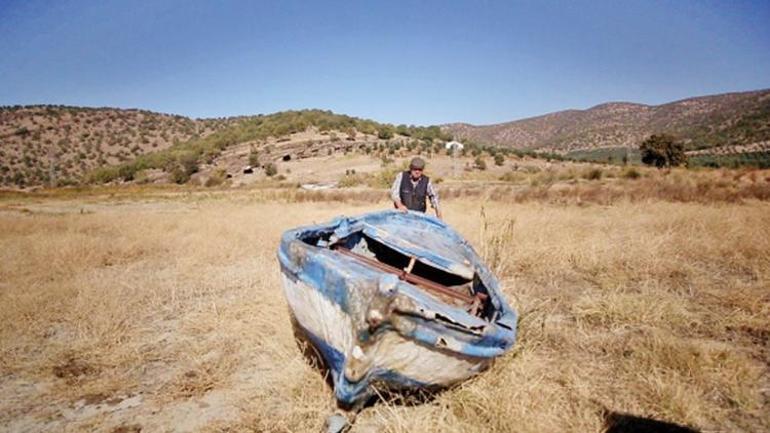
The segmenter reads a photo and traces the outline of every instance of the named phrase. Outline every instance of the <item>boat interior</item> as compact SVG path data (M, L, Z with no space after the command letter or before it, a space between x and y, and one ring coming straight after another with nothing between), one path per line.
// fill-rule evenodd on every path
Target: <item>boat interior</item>
M492 320L495 314L494 308L489 301L488 291L474 269L462 265L457 268L467 268L466 277L435 265L415 255L410 255L380 239L375 238L362 231L357 231L344 238L336 239L330 233L309 235L301 239L305 243L318 247L330 249L338 253L354 259L365 265L384 273L396 274L400 279L409 283L443 303L463 308L470 314L486 320ZM433 255L441 254L435 251L429 251ZM470 273L473 278L467 278Z

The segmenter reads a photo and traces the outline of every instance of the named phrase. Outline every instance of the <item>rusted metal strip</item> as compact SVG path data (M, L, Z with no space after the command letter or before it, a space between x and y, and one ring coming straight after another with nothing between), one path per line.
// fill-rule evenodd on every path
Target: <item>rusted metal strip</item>
M378 261L355 253L344 247L338 245L333 247L334 250L344 255L355 259L383 271L396 275L401 279L431 291L459 300L466 304L478 303L487 297L486 295L479 293L474 296L467 295L456 291L448 287L407 272L397 268Z

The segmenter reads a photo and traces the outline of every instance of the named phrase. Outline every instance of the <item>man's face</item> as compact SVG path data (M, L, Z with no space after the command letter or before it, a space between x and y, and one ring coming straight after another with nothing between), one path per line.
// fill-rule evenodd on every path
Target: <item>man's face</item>
M424 169L418 168L410 168L410 172L412 179L418 179L421 177L423 170Z

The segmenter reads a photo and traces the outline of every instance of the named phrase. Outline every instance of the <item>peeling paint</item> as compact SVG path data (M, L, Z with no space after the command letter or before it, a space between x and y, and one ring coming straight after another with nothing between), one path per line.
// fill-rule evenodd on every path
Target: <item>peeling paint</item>
M420 213L385 211L353 218L341 217L325 225L310 226L288 231L283 235L278 255L284 277L284 289L288 303L298 322L331 367L337 399L346 404L360 403L372 395L372 383L385 384L393 389L429 386L445 386L468 378L486 368L493 359L508 350L515 342L517 317L500 292L498 282L467 242L443 222ZM470 309L447 303L421 288L329 248L335 244L351 243L363 233L407 257L413 257L425 264L473 282L473 289L488 297L478 316L469 313ZM413 261L405 269L410 272Z

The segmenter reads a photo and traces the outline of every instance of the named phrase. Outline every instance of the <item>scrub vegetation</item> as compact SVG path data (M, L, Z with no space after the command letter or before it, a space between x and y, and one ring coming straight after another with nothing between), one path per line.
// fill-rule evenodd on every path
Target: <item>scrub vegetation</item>
M353 425L352 432L601 432L621 421L655 419L703 431L757 432L770 430L770 327L770 218L768 171L657 169L638 167L608 167L574 164L513 170L507 165L473 173L491 180L444 181L440 187L446 220L466 237L497 274L512 305L521 315L516 348L478 377L417 403L389 397L364 410ZM0 198L0 352L0 431L89 431L316 432L334 408L332 393L319 371L305 361L292 333L275 254L281 232L291 227L389 207L386 188L367 177L355 188L308 192L274 180L242 189L143 185L5 193ZM511 179L496 180L503 170Z
M654 106L622 102L605 103L585 110L566 110L535 117L497 124L480 126L458 123L444 126L446 130L464 141L468 139L502 146L567 152L609 148L636 147L652 134L669 134L683 141L686 150L709 149L724 146L738 146L770 140L770 89L756 91L696 97Z
M295 133L303 132L312 126L322 133L333 131L344 131L353 139L359 134L375 135L382 139L390 139L397 133L403 137L418 140L446 139L450 138L437 127L395 126L320 110L299 110L282 112L269 115L252 116L240 120L230 127L213 133L209 136L178 143L166 150L140 156L129 162L114 166L104 167L94 171L85 179L87 183L104 183L116 180L131 181L137 172L150 169L158 169L173 173L180 167L187 173L188 178L175 183L185 183L193 172L189 167L212 162L226 149L239 143L252 142L263 144L270 138L280 139Z

